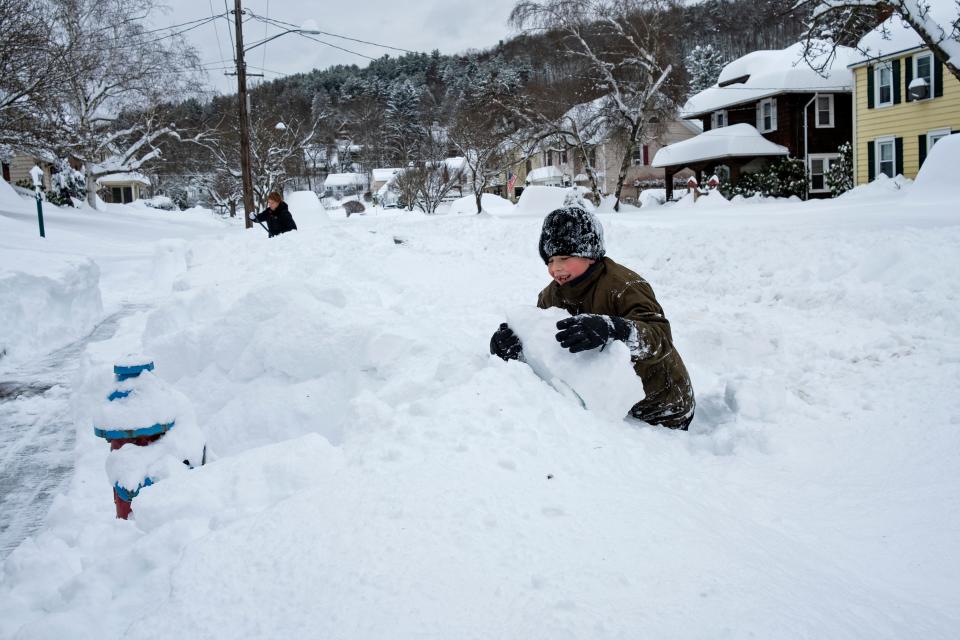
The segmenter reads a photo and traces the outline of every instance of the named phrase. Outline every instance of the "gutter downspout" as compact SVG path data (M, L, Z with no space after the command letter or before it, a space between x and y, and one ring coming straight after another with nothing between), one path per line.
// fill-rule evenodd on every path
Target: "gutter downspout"
M804 160L807 173L807 179L805 185L805 200L809 200L810 181L811 179L808 146L808 115L807 115L809 106L815 102L818 97L819 93L815 92L812 98L805 104L803 112L804 144Z

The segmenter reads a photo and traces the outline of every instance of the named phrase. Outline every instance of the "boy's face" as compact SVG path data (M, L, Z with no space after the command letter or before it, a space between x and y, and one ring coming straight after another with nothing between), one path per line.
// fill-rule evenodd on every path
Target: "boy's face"
M272 199L268 199L267 203L268 207L272 210L275 210L279 205L279 201L274 200Z
M582 275L596 260L572 256L552 256L547 263L549 275L559 284L562 285Z

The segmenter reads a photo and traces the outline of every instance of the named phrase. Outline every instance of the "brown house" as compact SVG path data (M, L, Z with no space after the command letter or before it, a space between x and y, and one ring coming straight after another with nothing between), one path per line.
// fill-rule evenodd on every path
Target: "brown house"
M851 142L853 133L852 75L847 66L854 55L853 49L840 47L831 63L821 74L813 70L803 58L803 45L799 43L782 50L752 52L728 64L720 74L717 84L691 97L682 110L683 118L702 120L704 133L737 124L750 127L767 141L786 149L788 156L805 160L809 176L808 195L813 198L830 195L826 177L832 163L838 159L841 144ZM697 173L701 181L705 172L717 174L735 184L741 174L758 170L772 159L782 156L782 152L758 155L764 145L750 142L751 153L739 153L735 145L699 145L698 153L665 153L654 158L653 166L664 170L669 195L672 175L685 167Z

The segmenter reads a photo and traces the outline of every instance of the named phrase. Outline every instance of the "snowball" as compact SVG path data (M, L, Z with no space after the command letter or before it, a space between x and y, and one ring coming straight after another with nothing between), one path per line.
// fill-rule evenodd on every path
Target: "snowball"
M557 332L556 323L563 318L571 317L564 310L555 308L543 310L535 307L523 306L510 310L507 315L509 325L521 339L525 361L538 375L565 396L577 399L586 409L612 419L623 419L634 405L644 399L645 395L641 380L634 371L629 350L623 342L613 342L602 350L596 349L574 354L562 347L555 337Z

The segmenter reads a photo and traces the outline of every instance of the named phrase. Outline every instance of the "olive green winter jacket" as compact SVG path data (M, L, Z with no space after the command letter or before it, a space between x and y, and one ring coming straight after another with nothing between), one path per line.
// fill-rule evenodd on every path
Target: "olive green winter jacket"
M673 346L670 325L649 284L637 274L609 258L603 258L586 273L575 281L562 285L552 282L539 295L538 304L540 308L559 307L574 315L588 313L622 317L631 321L636 328L627 342L634 360L634 369L642 381L646 397L635 405L630 412L632 416L643 421L672 428L686 428L693 416L695 405L694 394L688 373L678 351Z

